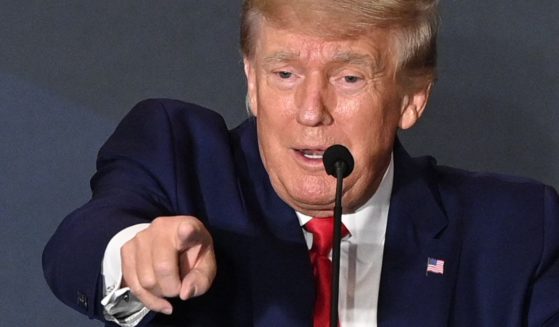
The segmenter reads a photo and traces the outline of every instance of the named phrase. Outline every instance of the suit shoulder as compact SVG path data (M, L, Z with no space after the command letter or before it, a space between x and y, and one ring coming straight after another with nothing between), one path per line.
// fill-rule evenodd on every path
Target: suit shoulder
M134 106L118 125L115 130L99 151L98 164L118 158L127 158L146 165L174 162L178 158L193 158L192 153L201 154L202 158L206 153L226 153L230 142L227 127L222 117L218 114L210 110L197 105L170 99L148 99L140 102ZM207 151L207 149L215 149L215 151ZM160 158L159 162L154 158Z
M119 152L127 152L125 148L135 145L144 149L148 148L152 145L158 147L169 142L173 143L212 142L228 143L228 130L224 119L216 112L198 105L177 100L167 99L147 99L138 103L127 113L109 139L108 143L113 149ZM115 146L119 144L123 146Z
M196 104L174 99L158 98L149 98L141 101L135 105L125 118L125 119L131 116L138 116L144 119L148 119L163 115L167 116L168 119L173 120L194 122L201 123L207 122L222 125L226 125L221 115L214 111Z
M530 178L498 173L472 171L446 166L436 166L435 169L436 170L441 182L460 188L481 188L498 191L505 189L529 189L533 190L535 188L540 189L547 186L546 185L536 180Z
M440 191L443 197L447 197L451 196L463 204L479 207L494 207L509 208L505 211L512 210L516 210L520 207L530 207L535 210L542 207L544 202L552 198L557 199L557 192L550 186L530 178L516 176L504 174L483 172L470 171L446 166L433 166L434 173L437 179Z

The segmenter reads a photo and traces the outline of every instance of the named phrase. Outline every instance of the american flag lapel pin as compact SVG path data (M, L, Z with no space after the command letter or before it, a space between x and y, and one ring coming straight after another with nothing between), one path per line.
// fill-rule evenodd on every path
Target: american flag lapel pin
M444 273L444 267L445 261L443 260L429 257L427 258L426 277L430 272L433 273L443 275Z

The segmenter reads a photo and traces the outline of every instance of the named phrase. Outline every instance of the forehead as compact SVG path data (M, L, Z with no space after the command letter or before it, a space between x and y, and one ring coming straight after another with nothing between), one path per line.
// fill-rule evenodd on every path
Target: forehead
M365 33L352 37L326 37L313 34L295 27L281 28L269 23L264 20L260 25L256 34L254 54L258 61L270 62L301 61L310 62L321 61L350 61L358 63L375 63L384 62L391 57L391 45L389 33L381 29Z

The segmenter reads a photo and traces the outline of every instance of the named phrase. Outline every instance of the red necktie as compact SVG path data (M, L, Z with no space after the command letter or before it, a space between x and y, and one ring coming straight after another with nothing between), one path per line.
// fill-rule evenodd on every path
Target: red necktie
M314 312L314 327L330 327L330 314L332 290L331 291L332 269L332 264L329 258L329 254L332 248L333 236L333 217L326 217L324 218L313 218L304 226L307 231L313 234L313 243L310 252L310 256L313 267L313 273L315 278L316 290L317 291ZM342 237L348 236L349 232L343 224L342 227Z

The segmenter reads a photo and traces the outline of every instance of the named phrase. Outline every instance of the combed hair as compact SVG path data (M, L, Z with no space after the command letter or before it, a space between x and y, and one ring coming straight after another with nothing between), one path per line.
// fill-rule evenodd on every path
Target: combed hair
M241 48L244 56L251 57L254 50L254 37L262 18L282 28L295 28L300 29L305 33L334 38L354 38L375 29L384 29L394 36L396 54L396 73L403 73L404 77L431 81L436 78L437 38L439 21L438 8L438 0L244 0L241 19Z

